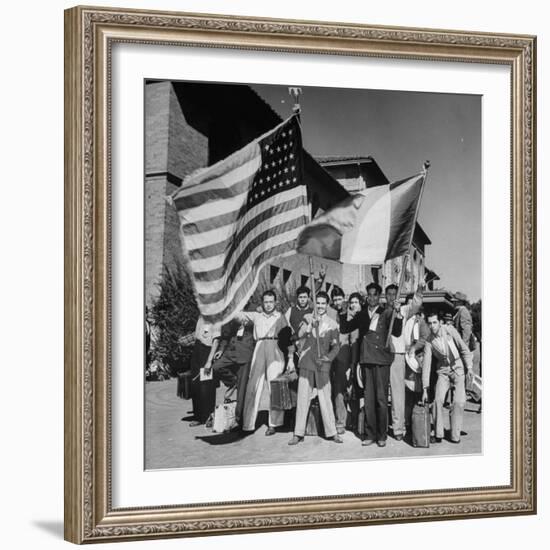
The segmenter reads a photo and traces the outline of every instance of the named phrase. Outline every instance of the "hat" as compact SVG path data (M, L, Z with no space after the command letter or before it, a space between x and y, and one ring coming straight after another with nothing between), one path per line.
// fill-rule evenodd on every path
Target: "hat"
M459 291L454 294L455 301L456 300L466 302L467 300L467 296L463 293Z
M411 355L408 353L406 354L405 355L405 360L407 364L415 373L419 372L421 368L415 355Z
M447 321L452 321L453 319L453 315L450 313L445 313L444 316L444 320Z
M357 364L356 369L356 376L358 385L362 390L364 387L364 385L362 375L362 371L360 365L361 364Z

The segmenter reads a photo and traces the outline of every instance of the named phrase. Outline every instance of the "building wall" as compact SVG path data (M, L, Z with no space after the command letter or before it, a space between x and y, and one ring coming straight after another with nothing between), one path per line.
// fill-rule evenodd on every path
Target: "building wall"
M403 294L414 292L418 286L419 282L424 279L424 255L414 247L413 251L407 263L404 282L402 290ZM404 257L398 257L390 260L386 261L382 269L382 279L380 283L384 288L390 284L399 284Z
M208 157L208 138L187 124L171 82L148 83L145 87L145 219L145 294L146 304L150 305L158 294L158 286L164 265L169 269L183 261L178 219L175 208L166 202L165 197L176 190L184 177L198 168L206 166Z

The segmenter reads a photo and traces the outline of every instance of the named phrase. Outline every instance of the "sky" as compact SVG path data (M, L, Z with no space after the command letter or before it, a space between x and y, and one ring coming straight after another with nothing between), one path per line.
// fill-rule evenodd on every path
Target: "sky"
M301 118L304 146L314 156L339 155L372 156L391 182L419 173L425 160L431 163L423 195L418 220L433 243L426 248L426 265L437 273L441 280L434 283L438 287L464 292L472 303L481 297L481 96L475 95L409 92L377 90L301 87ZM293 102L286 86L272 85L252 85L253 89L284 118L291 114Z

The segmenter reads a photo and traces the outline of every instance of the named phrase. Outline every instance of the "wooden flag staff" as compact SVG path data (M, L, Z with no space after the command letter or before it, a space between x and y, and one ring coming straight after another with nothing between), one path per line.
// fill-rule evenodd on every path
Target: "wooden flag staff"
M403 260L397 292L397 300L400 297L405 279L405 275L409 260L414 232L414 228L416 224L424 188L427 176L427 172L430 166L430 161L426 160L423 165L424 178L425 178L421 188L416 208L413 227L408 247L407 252L403 258ZM388 347L390 342L392 332L396 313L395 309L393 309L386 341L386 347Z
M319 333L319 319L316 304L316 285L313 265L313 261L311 255L308 255L311 284L312 299L313 301L313 317L316 322L315 333L317 353L319 359L321 356L321 351ZM289 87L289 93L294 100L293 111L296 115L298 122L301 127L301 107L300 102L301 88L297 87Z

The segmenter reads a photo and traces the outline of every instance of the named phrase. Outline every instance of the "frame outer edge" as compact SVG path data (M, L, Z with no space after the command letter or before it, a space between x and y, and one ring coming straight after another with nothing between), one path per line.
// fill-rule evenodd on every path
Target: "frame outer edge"
M331 22L319 23L223 16L85 7L80 6L65 11L65 473L65 538L73 543L99 542L313 528L523 514L536 513L536 415L535 389L536 344L536 295L535 172L536 38L454 31L457 36L441 40L441 30L379 28L348 24L331 32ZM103 263L109 253L105 248L109 222L103 211L108 198L101 186L104 177L101 150L108 140L103 123L96 118L105 114L97 79L104 65L97 58L101 50L95 31L103 22L110 26L185 28L223 37L216 47L226 47L224 33L232 44L232 36L291 37L340 38L371 42L380 55L393 57L383 46L394 41L414 46L420 57L431 56L431 45L447 46L447 58L455 49L471 59L497 56L499 50L518 56L512 65L517 69L513 98L515 132L513 145L520 153L512 153L514 181L520 185L513 192L516 215L512 239L518 257L512 260L516 277L525 276L512 297L513 309L521 315L518 351L514 354L520 369L515 389L521 394L515 413L516 443L523 443L528 449L514 448L513 486L517 493L501 502L438 504L377 510L334 511L330 508L302 514L292 512L262 516L236 516L173 519L161 513L155 522L150 509L142 510L146 518L117 517L110 508L106 451L102 444L106 435L105 373L101 373L101 362L105 360L101 331L105 330L105 311L100 311L106 296ZM262 49L262 44L250 39L248 47Z
M81 28L79 19L80 11L77 7L64 11L64 72L65 76L64 95L64 148L65 152L64 169L64 332L64 460L65 464L64 485L64 539L70 542L79 543L83 542L83 492L82 488L83 470L82 440L83 436L82 407L81 395L83 370L81 350L82 340L82 276L79 270L82 259L82 223L81 192L83 181L81 170L82 162L82 137Z

